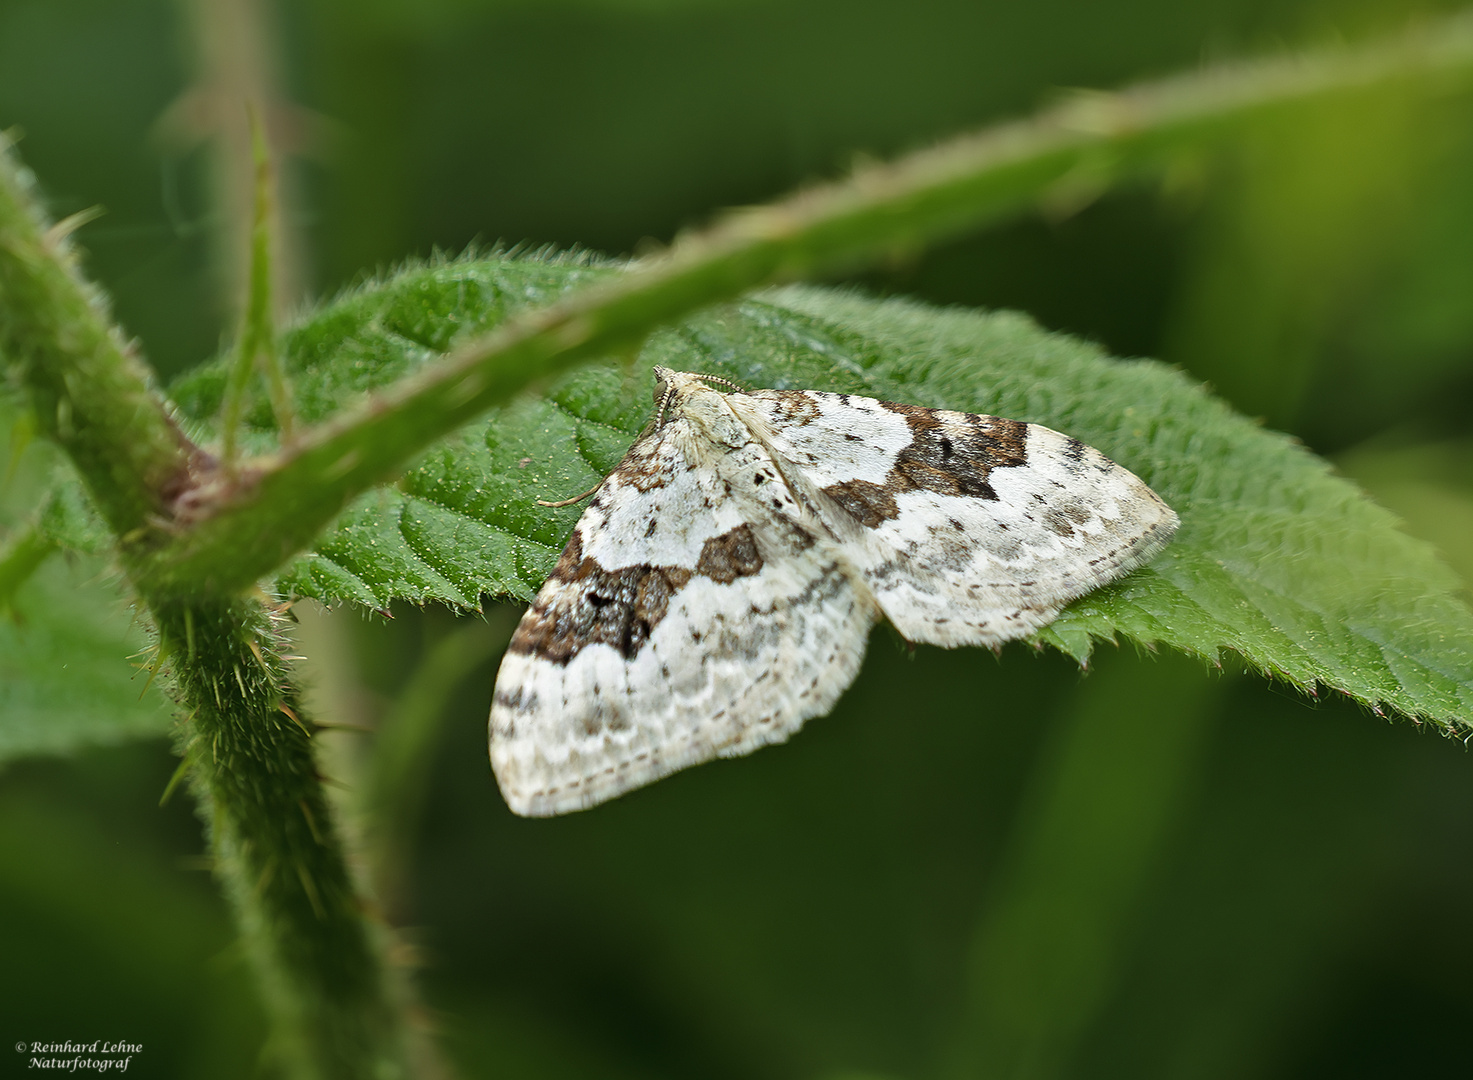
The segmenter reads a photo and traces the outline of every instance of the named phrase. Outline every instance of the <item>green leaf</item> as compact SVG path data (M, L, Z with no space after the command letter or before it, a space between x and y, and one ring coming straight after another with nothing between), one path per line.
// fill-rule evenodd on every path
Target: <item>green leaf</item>
M98 560L53 558L39 568L17 592L11 613L0 616L0 762L19 756L66 753L81 747L165 734L171 726L170 710L158 689L148 689L148 674L127 659L144 648L145 637Z
M13 537L26 530L34 529L38 537L62 549L94 555L112 552L115 540L62 452L51 441L35 438L39 427L31 410L8 396L0 394L0 561ZM0 589L0 608L5 604L4 589Z
M1091 344L1044 332L1024 315L947 310L814 288L787 288L714 309L652 335L631 367L592 364L559 381L545 395L493 412L422 458L394 487L360 498L309 554L286 567L278 584L297 594L383 607L397 599L478 607L483 596L529 598L554 563L581 508L546 509L535 502L576 496L614 466L650 415L648 368L656 364L717 374L751 386L837 390L1042 423L1091 443L1144 478L1178 511L1184 524L1172 546L1150 566L1075 603L1038 637L1084 663L1100 638L1169 646L1213 660L1236 652L1257 670L1312 692L1323 684L1371 705L1458 726L1473 722L1473 615L1453 594L1458 582L1427 546L1399 532L1394 519L1296 443L1236 415L1178 372L1152 361L1116 361ZM304 419L321 419L353 392L381 386L519 308L548 302L561 292L614 270L580 260L493 258L413 269L329 306L290 334L284 352ZM178 390L180 405L203 421L223 376L218 366L190 378ZM258 442L269 442L269 410L252 412Z
M1428 443L1394 435L1376 438L1337 457L1337 467L1408 524L1416 535L1431 539L1464 583L1465 599L1473 589L1473 467L1473 442L1461 440Z
M54 445L28 437L34 426L27 411L0 399L0 446L9 445L8 459L0 469L0 763L18 756L67 752L82 747L162 734L170 728L170 710L157 689L144 692L148 679L127 658L144 648L145 640L104 561L75 553L108 546L108 534L73 472ZM72 549L68 557L51 555L55 545Z

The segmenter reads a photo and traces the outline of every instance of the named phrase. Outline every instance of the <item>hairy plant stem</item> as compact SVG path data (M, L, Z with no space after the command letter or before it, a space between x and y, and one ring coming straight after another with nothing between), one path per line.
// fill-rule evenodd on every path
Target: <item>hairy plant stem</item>
M30 177L6 147L0 147L0 356L28 394L39 428L66 451L116 537L125 567L157 624L162 654L169 659L172 688L183 712L178 744L213 847L215 869L234 908L275 1022L272 1046L285 1074L301 1080L404 1076L403 1000L394 993L383 957L383 931L356 890L314 763L309 730L289 680L282 638L261 598L210 591L204 583L175 578L166 583L139 571L140 553L170 529L181 498L214 463L190 445L173 423L145 368L110 324L97 294L78 274L62 228L49 228L32 195ZM31 529L17 537L0 557L0 593L11 591L51 547Z
M310 732L296 691L290 687L278 617L253 599L173 599L154 603L153 610L180 704L187 712L177 747L189 768L190 783L211 839L217 875L235 911L274 1023L273 1049L289 1075L306 1079L404 1076L405 1035L382 958L386 929L365 915L315 765Z
M100 294L80 277L68 238L68 222L50 226L35 199L33 180L0 133L0 362L15 373L27 394L40 431L63 448L73 460L96 505L116 535L134 543L154 522L172 515L172 500L192 483L191 468L198 454L171 419L162 399L152 386L149 371L111 323Z
M656 326L763 284L876 261L1018 211L1041 199L1078 202L1081 186L1096 192L1113 177L1160 165L1233 131L1267 110L1414 77L1466 81L1473 72L1473 16L1464 14L1397 40L1204 71L1114 94L1081 95L1033 119L994 128L739 215L623 275L509 322L317 429L302 434L287 452L242 468L242 483L224 488L192 525L151 559L147 572L162 581L208 582L215 590L242 589L308 545L349 499L405 467L419 451L485 410L591 356L606 355L635 343Z

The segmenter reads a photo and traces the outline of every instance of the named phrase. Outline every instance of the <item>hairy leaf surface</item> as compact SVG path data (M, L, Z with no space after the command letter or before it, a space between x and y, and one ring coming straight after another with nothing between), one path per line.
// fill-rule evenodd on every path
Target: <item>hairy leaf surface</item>
M1147 480L1182 516L1178 539L1151 565L1075 603L1039 637L1084 662L1097 639L1127 638L1215 659L1236 652L1258 670L1309 690L1331 686L1369 705L1458 725L1473 721L1473 614L1453 595L1458 582L1427 545L1402 534L1394 519L1298 444L1233 413L1182 374L1156 362L1115 360L1090 344L1043 331L1024 315L935 308L814 288L786 288L710 310L652 335L633 362L587 366L547 389L468 426L414 464L395 486L361 497L312 550L283 569L278 585L291 593L382 608L397 598L478 607L484 598L529 598L556 560L581 507L543 508L536 502L576 496L613 467L649 417L652 365L717 374L752 387L824 389L1003 416L1047 425L1088 442ZM382 386L518 309L541 304L617 268L578 258L493 257L413 269L328 306L290 333L284 350L303 420L320 420L354 393ZM204 427L218 404L222 368L200 370L176 388L176 401ZM272 425L264 400L250 413L255 445L269 445Z

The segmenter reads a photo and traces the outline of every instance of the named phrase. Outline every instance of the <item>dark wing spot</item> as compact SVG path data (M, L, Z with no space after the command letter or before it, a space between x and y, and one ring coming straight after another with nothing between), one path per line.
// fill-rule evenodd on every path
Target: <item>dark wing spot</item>
M525 687L518 686L513 690L504 690L498 687L493 699L495 704L506 710L517 712L534 712L540 707L539 695L534 691L528 692ZM501 734L508 738L512 737L514 722L508 719Z
M1043 516L1044 525L1051 531L1061 537L1071 537L1075 534L1073 527L1066 517L1055 508L1050 508Z
M774 418L781 425L805 425L820 417L821 411L818 402L806 391L767 391L757 395L772 402Z
M722 584L728 584L740 577L750 576L759 572L763 566L763 560L751 531L746 525L741 525L720 536L707 540L703 546L695 572Z
M919 489L947 495L995 500L997 496L988 480L993 469L1021 466L1027 462L1027 425L1021 422L988 416L952 412L885 402L883 407L906 418L913 440L899 455L885 486L893 491Z
M512 652L540 657L564 666L585 647L598 643L609 644L627 658L633 658L665 615L672 596L688 582L692 572L679 568L642 565L614 571L605 570L595 559L582 557L581 535L576 529L565 552L521 621L508 648Z
M1082 525L1094 516L1089 508L1076 499L1070 499L1049 507L1044 516L1044 522L1047 527L1061 537L1069 537L1073 535L1075 525Z
M866 527L877 528L883 521L892 519L898 516L895 494L891 489L863 480L851 480L827 486L823 490L844 510Z

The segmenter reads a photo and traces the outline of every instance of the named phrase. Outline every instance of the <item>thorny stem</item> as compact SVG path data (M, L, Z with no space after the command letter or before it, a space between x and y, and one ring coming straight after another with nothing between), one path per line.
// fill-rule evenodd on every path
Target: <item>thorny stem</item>
M160 648L170 661L172 690L181 708L179 747L211 839L215 870L231 902L275 1021L271 1046L284 1074L302 1080L405 1077L405 1001L384 960L386 931L358 895L315 767L308 725L289 681L280 635L260 597L212 595L177 579L171 592L141 570L139 552L177 526L178 514L214 463L189 443L174 424L144 365L111 325L97 292L80 277L62 225L50 228L36 200L31 176L0 140L0 358L27 394L39 429L66 451L118 541L122 562L157 625ZM0 595L12 591L51 548L39 531L17 533L0 557Z
M260 460L152 560L148 571L159 582L225 591L243 589L307 545L350 498L405 467L416 453L476 415L586 358L616 352L663 323L761 285L874 261L1005 216L1050 195L1061 197L1086 174L1093 181L1162 165L1180 153L1232 132L1269 109L1412 77L1466 79L1473 71L1473 15L1463 15L1387 43L1225 66L1110 94L1081 95L1030 120L1006 124L738 215L606 284L595 285L545 309L523 315L310 432L277 457Z
M112 325L100 294L80 277L65 223L50 227L38 206L31 177L0 132L0 340L0 359L24 388L40 431L67 451L110 529L127 545L173 513L173 500L193 483L191 469L199 464L199 455L170 418L145 366Z
M163 600L152 605L162 648L170 664L177 696L189 720L179 728L179 752L189 767L189 781L210 837L216 874L233 906L274 1022L273 1049L287 1074L307 1080L405 1076L405 1031L383 956L387 929L362 909L314 760L309 723L297 693L289 683L279 616L253 599Z

